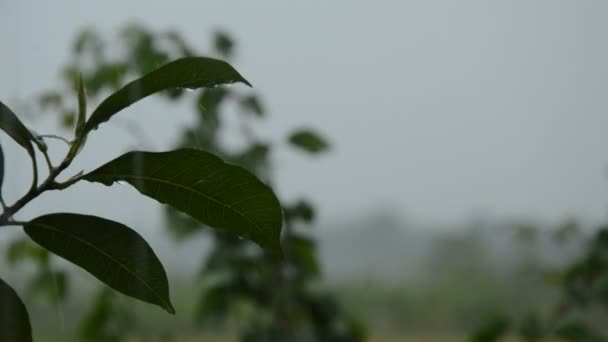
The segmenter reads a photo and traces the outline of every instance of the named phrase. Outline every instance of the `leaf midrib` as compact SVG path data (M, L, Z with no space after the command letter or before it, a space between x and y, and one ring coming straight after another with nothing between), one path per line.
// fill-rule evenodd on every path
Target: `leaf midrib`
M38 222L30 222L29 224L41 227L50 230L54 232L59 233L71 238L76 241L79 242L106 257L111 261L115 263L121 268L141 282L152 294L163 303L167 309L171 309L171 311L174 311L171 304L164 300L139 274L135 272L130 270L126 265L113 257L109 254L105 252L101 249L85 240L82 239L77 236L66 232L51 225L46 224Z

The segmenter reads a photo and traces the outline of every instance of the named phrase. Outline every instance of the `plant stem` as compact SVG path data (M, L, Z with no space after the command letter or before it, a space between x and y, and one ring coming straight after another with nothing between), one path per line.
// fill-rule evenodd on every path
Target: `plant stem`
M71 144L69 140L65 138L58 135L50 134L46 134L42 135L39 135L40 138L50 138L60 140L64 142L69 146Z
M58 167L51 169L47 178L38 187L35 183L26 194L10 206L5 208L5 210L0 217L0 225L6 225L10 222L9 218L25 206L32 200L47 190L57 189L55 184L55 178L64 170L69 166L72 160L68 155ZM36 179L37 177L37 171L36 173Z

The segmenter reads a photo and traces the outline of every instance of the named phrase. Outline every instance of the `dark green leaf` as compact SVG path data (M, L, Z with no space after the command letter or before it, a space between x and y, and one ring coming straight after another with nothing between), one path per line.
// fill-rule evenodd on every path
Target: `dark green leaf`
M233 39L225 32L216 32L214 39L214 47L221 55L225 57L229 57L232 55L234 43Z
M21 342L32 342L30 319L27 310L25 306L15 291L10 286L0 279L0 341Z
M314 241L309 237L292 235L287 240L287 244L290 251L290 259L297 267L300 270L305 274L314 276L319 275L320 267L316 255L316 249Z
M36 141L35 137L32 134L18 118L9 107L7 107L4 103L0 102L0 129L4 130L6 133L20 145L27 150L28 154L34 159L34 151L32 143Z
M485 322L475 331L470 339L471 342L493 342L498 341L505 336L508 331L509 327L509 319L501 315L494 315L487 318Z
M284 207L284 211L286 220L293 221L297 220L301 220L304 222L309 223L313 221L315 216L314 210L311 204L304 200L300 200L293 205Z
M328 149L329 147L328 143L322 138L312 130L302 129L304 130L299 130L291 134L289 138L289 141L292 145L310 153L318 153Z
M254 241L263 247L280 253L280 231L282 223L282 214L280 204L271 189L242 167L226 163L215 155L196 149L181 149L173 151L157 153L149 152L129 152L85 175L84 179L93 182L98 182L109 185L117 181L126 181L142 193L162 203L166 203L212 227L228 231Z
M93 216L65 213L56 213L39 217L25 224L24 230L34 241L50 251L83 268L115 290L131 297L160 306L169 312L174 313L169 297L168 281L163 267L151 248L138 233L124 225L113 221Z
M67 110L62 114L61 123L64 128L70 128L74 127L76 121L75 119L76 113L71 110Z
M93 112L85 126L85 132L89 132L100 124L110 119L114 114L151 94L170 88L187 88L194 89L204 87L211 87L219 85L240 82L251 85L248 81L241 76L234 68L227 63L216 59L200 57L187 57L173 61L126 85L103 101Z
M3 150L1 144L0 146L0 200L2 200L2 190L4 175L4 155Z

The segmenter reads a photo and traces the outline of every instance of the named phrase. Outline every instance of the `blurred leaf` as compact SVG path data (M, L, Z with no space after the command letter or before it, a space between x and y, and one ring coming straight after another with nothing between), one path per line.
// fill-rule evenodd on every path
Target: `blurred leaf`
M139 234L126 226L116 222L93 216L64 213L58 213L41 216L25 224L24 230L34 241L50 251L83 268L115 290L124 294L146 302L158 305L171 313L175 312L170 302L167 276L160 262L150 247Z
M123 79L127 72L127 65L120 63L105 63L100 65L89 75L85 79L85 87L91 95L96 95L103 89L107 87L112 90L116 90L123 84Z
M533 342L540 341L543 336L542 325L540 320L537 315L532 314L528 314L523 319L519 328L519 333L523 340L527 342Z
M493 315L495 316L488 317L484 323L475 331L470 339L471 342L491 342L498 341L505 336L508 331L509 327L509 320L505 317L501 315Z
M166 33L168 40L175 44L180 54L187 57L194 56L194 53L191 48L190 48L179 34L178 32L174 31L170 31Z
M233 52L234 42L232 38L226 33L221 31L215 33L214 40L214 48L223 56L228 58L232 56Z
M35 138L32 134L17 117L10 108L5 105L4 103L0 102L0 128L8 134L13 140L26 149L31 158L35 158L32 142L36 142Z
M313 131L305 129L301 129L292 133L289 138L289 142L294 146L299 148L305 151L313 154L321 152L327 150L329 146L326 141Z
M63 301L67 293L67 276L65 272L59 271L44 270L38 273L32 280L29 285L28 292L31 294L44 294L51 302L55 303Z
M31 327L29 317L29 315L25 306L15 291L0 278L0 341L13 342L32 342Z
M220 120L218 116L219 106L227 97L231 93L223 87L215 87L203 90L198 99L198 110L204 120L204 124L211 125L218 128Z
M292 221L301 220L304 222L309 223L313 221L315 217L314 209L310 203L304 200L300 200L292 205L284 208L285 217L287 221Z
M62 114L62 126L65 128L71 128L75 126L75 122L76 122L75 118L76 114L74 111L70 110L66 111Z
M89 132L100 124L110 119L114 114L145 97L162 90L174 87L195 89L202 87L211 87L223 84L241 82L251 86L249 82L245 79L231 66L225 62L215 59L200 57L187 57L176 60L165 65L136 80L129 83L107 98L94 110L85 127L85 132Z
M179 240L184 239L189 237L193 234L202 231L203 225L199 221L184 213L170 206L165 206L165 214L166 225L167 229L171 232L174 237Z
M229 160L245 168L251 172L258 175L258 176L262 175L268 166L268 157L270 150L269 144L259 143L252 144L242 152L239 153Z
M580 233L580 229L577 222L574 220L568 220L563 224L554 232L553 237L554 240L559 243L564 243Z
M40 107L44 110L48 108L57 109L61 108L62 104L62 99L61 94L53 91L49 92L47 92L41 95L38 100Z
M242 167L226 163L215 155L197 149L180 149L173 151L157 153L151 152L129 152L87 174L83 178L91 182L98 182L109 185L117 181L126 181L142 193L162 203L166 203L212 227L235 233L245 238L253 240L265 248L280 254L280 233L282 222L282 214L280 204L271 189Z
M103 342L124 342L126 338L132 331L134 318L131 307L120 304L116 299L115 293L104 287L99 291L91 308L87 313L80 325L79 332L80 341Z
M568 341L577 342L599 342L606 341L602 337L598 335L589 328L581 321L576 320L564 323L557 328L555 332L557 336L562 338Z
M74 41L73 46L73 50L75 54L82 54L86 51L90 52L94 56L100 56L103 51L103 42L101 38L94 29L85 29L79 33Z
M233 293L230 288L221 283L207 288L201 294L199 302L195 310L195 319L200 323L208 323L224 319L229 310L230 305L232 301L238 293Z
M294 235L287 237L287 246L289 246L290 256L291 261L296 265L298 269L302 271L307 275L318 276L320 273L320 269L316 254L316 248L314 240L305 236Z
M104 288L97 296L91 310L86 315L80 327L79 336L85 340L92 340L98 338L102 335L101 331L104 327L104 323L108 320L111 314L111 293Z
M30 241L26 239L20 239L12 242L9 246L6 252L6 259L10 265L14 265L19 262L27 258L29 258L40 264L46 264L49 258L47 250L38 246L34 244Z
M240 100L240 105L243 110L247 112L250 112L257 115L258 117L262 117L264 114L264 110L257 96L253 95L244 98Z

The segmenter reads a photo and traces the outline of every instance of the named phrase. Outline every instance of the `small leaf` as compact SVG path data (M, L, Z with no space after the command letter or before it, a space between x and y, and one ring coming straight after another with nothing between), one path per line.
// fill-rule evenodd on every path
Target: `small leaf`
M75 132L78 137L83 131L86 120L86 112L87 106L86 95L86 91L84 83L80 75L78 83L78 115Z
M0 278L0 341L21 342L31 342L32 340L30 320L29 319L29 315L25 306L15 291Z
M330 147L327 142L312 130L303 129L295 132L290 135L289 141L292 145L312 154L318 153L326 150Z
M86 124L84 131L88 132L96 128L100 124L108 120L115 114L134 103L154 93L171 88L187 88L194 89L204 87L211 87L219 85L240 82L252 86L249 82L240 75L232 66L225 62L216 59L200 57L186 57L168 63L136 80L129 83L107 98L94 110Z
M226 33L221 31L215 33L214 42L214 47L222 56L226 57L230 57L233 51L234 43L233 39Z
M258 117L262 117L264 114L264 110L260 101L257 96L253 95L243 98L240 102L241 108L245 111L250 112L258 116Z
M129 152L87 174L83 178L91 182L97 182L109 185L117 181L126 181L143 194L155 199L160 202L168 204L209 226L231 232L256 242L265 248L280 253L280 231L282 223L282 214L279 202L270 188L242 167L226 163L215 155L200 150L187 148L173 151L157 153L149 152Z
M1 102L0 103L0 129L4 130L7 134L27 151L30 157L34 158L34 150L31 142L36 142L35 138L32 134L18 118L11 109Z
M175 312L170 302L167 276L162 265L151 248L137 232L120 223L93 216L65 213L56 213L38 217L24 225L25 232L37 243L50 251L83 268L115 290L124 294L146 302L158 305L170 313Z
M310 223L314 220L315 214L314 209L310 203L304 200L300 200L294 204L290 206L285 206L284 211L286 220L292 221L295 220L301 220L306 223Z
M290 250L291 260L297 267L300 271L306 275L316 276L320 274L320 269L316 254L316 248L314 240L308 237L302 236L294 235L288 237L287 244Z

